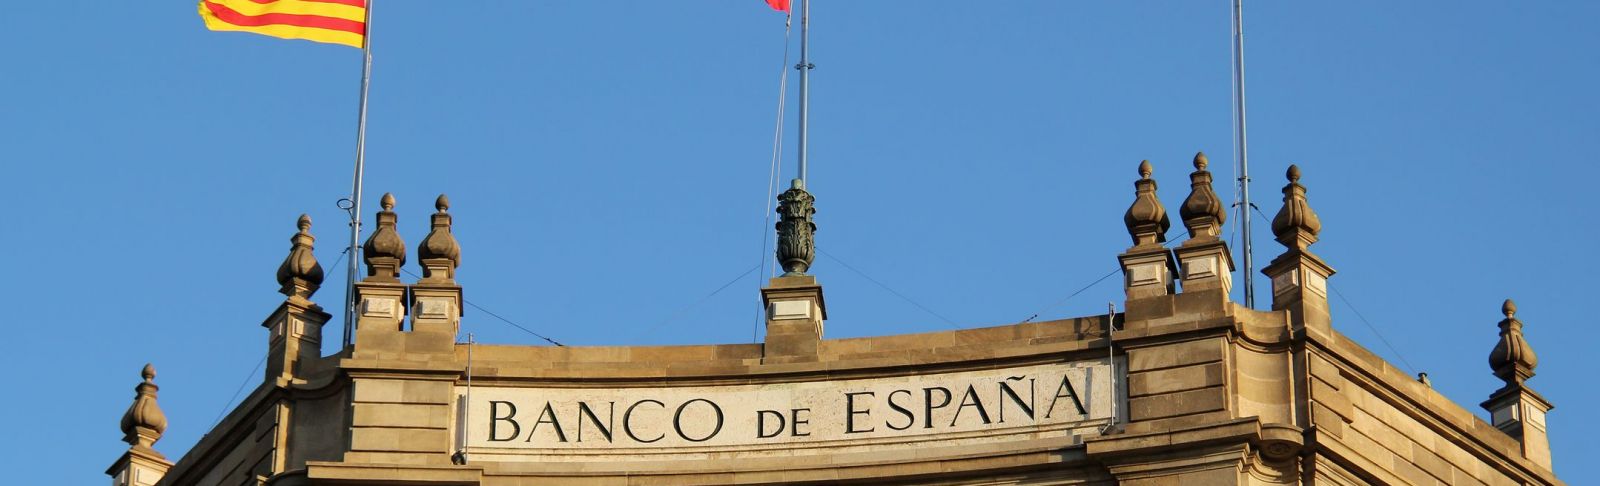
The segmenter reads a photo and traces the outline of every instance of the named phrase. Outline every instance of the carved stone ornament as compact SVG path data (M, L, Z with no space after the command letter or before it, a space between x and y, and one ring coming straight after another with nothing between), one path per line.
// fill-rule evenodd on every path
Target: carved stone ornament
M1220 234L1221 228L1226 219L1227 213L1224 205L1212 187L1213 177L1207 169L1208 160L1204 152L1196 154L1193 163L1196 170L1191 174L1191 192L1180 208L1180 215L1190 234L1191 239L1208 236L1215 237Z
M446 195L442 194L436 200L436 212L431 217L431 230L418 247L418 255L423 267L423 278L428 279L454 279L454 269L460 265L460 248L451 231L452 218L448 211L449 201ZM438 274L439 269L443 271L442 275Z
M158 388L153 382L155 370L151 364L146 364L141 373L143 382L136 386L136 398L121 420L121 430L125 434L124 441L135 447L149 448L159 440L167 427L167 420L156 401Z
M1307 201L1306 196L1306 188L1298 182L1301 176L1301 172L1297 165L1291 165L1285 174L1289 182L1283 189L1283 205L1272 221L1272 229L1278 242L1291 249L1304 250L1317 241L1321 226L1320 220Z
M395 205L395 199L391 194L387 193L382 196L380 203L382 210L377 213L377 228L363 245L363 261L367 264L368 277L386 280L398 279L400 268L406 263L406 250L404 242L396 230L397 215L392 210Z
M1508 386L1518 385L1532 377L1538 364L1538 358L1522 334L1523 323L1514 316L1517 309L1513 300L1507 299L1501 307L1505 318L1499 322L1499 340L1489 356L1489 363L1496 376L1505 381Z
M1136 246L1164 243L1166 241L1165 234L1170 227L1170 221L1164 208L1156 195L1157 185L1155 180L1150 177L1153 172L1151 164L1147 160L1140 162L1139 169L1140 179L1135 182L1136 192L1136 199L1125 214L1124 222Z
M777 235L777 259L786 272L784 276L805 275L815 257L814 236L817 226L813 223L814 207L814 197L805 191L803 180L793 179L790 189L781 194L778 198L779 203L777 208L780 218L776 225Z
M303 213L297 221L298 231L290 240L292 244L289 254L278 269L276 277L280 286L280 292L287 296L307 299L317 291L324 279L323 269L315 258L313 252L314 237L309 234L311 219Z

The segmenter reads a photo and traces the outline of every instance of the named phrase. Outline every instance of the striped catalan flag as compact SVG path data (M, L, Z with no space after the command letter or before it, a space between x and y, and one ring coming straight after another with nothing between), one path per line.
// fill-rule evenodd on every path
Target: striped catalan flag
M319 42L345 45L360 48L364 47L366 28L366 0L201 0L197 8L207 28L214 31L235 31L250 32L288 39L301 39Z

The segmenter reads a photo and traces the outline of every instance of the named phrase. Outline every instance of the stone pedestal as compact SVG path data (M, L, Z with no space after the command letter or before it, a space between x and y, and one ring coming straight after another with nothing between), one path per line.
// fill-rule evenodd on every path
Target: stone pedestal
M105 472L113 478L112 486L155 486L164 476L173 465L163 455L153 449L133 447L120 458Z
M1308 251L1291 248L1260 271L1270 279L1272 292L1272 310L1289 310L1291 326L1297 331L1310 330L1326 335L1331 331L1331 319L1329 310L1327 280L1336 271L1321 259Z
M1118 256L1125 278L1125 291L1128 300L1174 294L1174 276L1176 272L1176 266L1170 251L1157 244L1137 246Z
M400 340L405 318L408 314L408 287L402 283L372 282L365 281L355 284L356 298L356 327L354 341L354 357L379 357L375 353L388 349L404 349L391 341Z
M763 363L817 362L826 313L822 290L814 276L803 275L773 278L762 291L767 317Z
M406 465L449 465L452 446L449 428L456 397L453 385L461 376L465 364L455 361L454 349L461 313L461 288L452 282L440 281L409 286L366 282L357 285L362 304L352 356L339 364L352 380L350 442L343 459L347 463L372 463ZM408 315L412 320L409 330L402 325Z
M269 330L269 351L265 374L268 382L280 381L287 383L306 375L301 365L314 362L320 358L322 327L332 317L319 306L303 299L291 297L282 304L261 324Z
M411 287L411 340L417 344L408 351L452 354L459 331L460 319L463 314L461 286L451 283L419 283Z
M1225 298L1231 293L1232 283L1233 260L1225 242L1213 237L1203 237L1187 241L1174 251L1182 271L1181 276L1182 288L1184 292L1215 289L1220 289Z
M1522 456L1548 469L1552 468L1552 459L1548 439L1548 429L1546 423L1546 414L1554 407L1541 396L1524 386L1512 385L1498 391L1480 405L1489 412L1491 424L1520 442Z

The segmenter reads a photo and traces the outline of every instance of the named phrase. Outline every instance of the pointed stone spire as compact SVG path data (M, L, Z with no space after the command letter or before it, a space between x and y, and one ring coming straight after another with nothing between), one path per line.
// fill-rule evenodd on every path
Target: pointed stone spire
M460 247L451 232L452 218L448 211L449 201L446 195L440 194L436 200L435 206L438 211L431 216L431 231L418 247L419 260L423 267L423 281L453 281L455 269L460 265Z
M395 205L395 198L388 192L382 196L380 203L382 210L377 213L377 228L370 236L363 246L363 259L367 266L368 274L367 281L398 281L400 269L406 261L406 250L404 242L396 230L397 215L392 210Z
M1151 177L1153 169L1148 160L1143 160L1139 166L1140 179L1135 182L1136 192L1135 200L1125 214L1124 221L1136 247L1166 242L1165 234L1170 227L1170 221L1156 194L1157 184Z
M1499 323L1499 339L1489 357L1489 363L1495 375L1505 382L1504 386L1491 394L1489 399L1480 405L1490 413L1490 423L1518 441L1523 456L1547 469L1552 467L1548 438L1547 414L1555 407L1525 383L1532 377L1539 361L1522 333L1523 323L1516 317L1517 307L1512 300L1508 299L1502 304L1501 311L1504 317Z
M277 281L280 285L280 293L293 298L308 299L317 291L324 279L324 271L312 252L315 239L309 232L311 220L307 215L301 214L297 223L299 230L290 240L292 244L289 254L277 270Z
M1535 375L1534 370L1538 364L1537 356L1524 338L1522 331L1523 323L1515 317L1517 307L1511 299L1506 299L1502 306L1503 319L1499 322L1499 340L1489 356L1489 363L1495 375L1504 381L1508 387L1521 383Z
M814 209L814 197L805 190L802 179L794 179L791 184L791 188L780 195L777 210L781 218L776 225L777 235L777 259L786 272L783 276L803 276L813 262L815 254L814 237L816 226L813 221Z
M1227 213L1224 205L1212 188L1212 174L1207 170L1208 160L1204 152L1196 153L1193 162L1195 170L1190 176L1191 182L1191 192L1180 208L1180 215L1190 234L1190 238L1215 237L1220 234L1222 226L1226 219Z
M151 364L146 364L141 372L143 382L135 387L136 394L134 402L125 413L121 421L121 429L125 436L123 440L135 448L148 449L161 438L167 426L167 420L156 401L158 388L154 383L155 369Z
M1301 176L1301 172L1297 165L1291 165L1286 172L1288 183L1283 189L1283 205L1272 221L1272 229L1277 241L1290 249L1305 250L1317 241L1321 226L1320 220L1308 203L1306 197L1306 188L1298 182Z

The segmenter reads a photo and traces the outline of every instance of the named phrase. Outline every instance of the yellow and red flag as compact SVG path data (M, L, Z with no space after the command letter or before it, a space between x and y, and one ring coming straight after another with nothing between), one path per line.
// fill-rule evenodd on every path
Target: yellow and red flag
M766 3L775 10L787 13L791 12L790 0L766 0Z
M288 39L301 39L363 48L365 39L367 0L200 0L198 10L207 28L214 31L235 31L250 32Z

